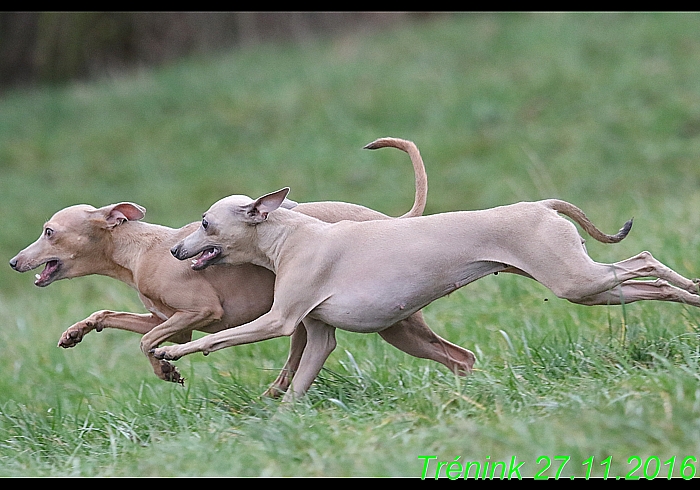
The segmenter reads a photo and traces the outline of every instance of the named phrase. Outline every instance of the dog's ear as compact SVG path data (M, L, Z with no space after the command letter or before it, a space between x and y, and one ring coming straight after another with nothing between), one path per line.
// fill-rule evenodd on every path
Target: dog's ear
M121 203L115 204L103 207L96 210L97 215L102 222L102 227L109 229L113 228L121 224L125 221L133 221L142 219L145 215L146 211L142 206L128 202L123 202Z
M245 215L245 221L252 224L257 224L266 220L269 213L277 209L281 206L286 207L290 206L293 201L286 200L286 197L290 190L290 189L286 187L279 190L265 195L257 199L244 207Z
M298 205L298 203L292 200L285 198L282 203L280 207L287 209L292 209Z

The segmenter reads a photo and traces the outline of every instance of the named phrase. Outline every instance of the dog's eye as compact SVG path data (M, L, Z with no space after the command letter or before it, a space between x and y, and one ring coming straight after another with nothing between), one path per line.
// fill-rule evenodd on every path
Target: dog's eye
M209 225L209 224L205 217L203 220L202 218L202 228L206 231Z
M44 236L47 238L51 238L53 236L54 232L54 230L50 228L46 228L44 232Z

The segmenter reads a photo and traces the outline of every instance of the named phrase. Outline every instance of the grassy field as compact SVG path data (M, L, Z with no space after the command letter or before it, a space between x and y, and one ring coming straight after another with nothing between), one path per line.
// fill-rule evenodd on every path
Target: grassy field
M686 277L700 277L700 15L689 14L486 14L443 16L381 32L293 46L260 46L93 82L5 94L0 100L0 254L7 261L39 235L43 222L63 206L134 201L148 208L147 221L175 227L197 220L211 203L234 192L257 196L287 185L296 201L339 200L362 204L395 216L410 209L414 182L406 156L395 150L363 151L362 146L381 135L415 140L425 160L430 184L427 213L487 207L554 196L578 204L601 229L614 233L631 216L635 227L623 242L613 246L586 241L590 255L598 261L619 261L645 249ZM56 348L60 333L98 309L145 312L133 290L101 276L60 281L43 290L33 286L33 274L18 275L6 265L0 271L0 476L437 476L462 478L467 461L507 468L507 476L590 477L691 477L700 467L700 310L677 304L637 303L621 307L583 307L558 299L541 285L521 277L490 276L430 305L424 311L427 322L444 337L477 353L477 369L471 377L459 379L434 362L410 358L374 336L338 332L338 346L308 396L289 408L259 397L285 361L289 339L278 339L180 359L177 364L187 381L184 388L155 379L134 334L114 330L91 334L74 350Z

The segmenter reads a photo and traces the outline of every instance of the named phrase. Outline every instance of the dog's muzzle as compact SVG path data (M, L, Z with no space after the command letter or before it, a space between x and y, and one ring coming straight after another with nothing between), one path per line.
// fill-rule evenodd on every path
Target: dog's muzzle
M182 252L183 248L183 244L182 243L178 243L170 249L170 251L173 256L179 260L184 260L188 257L184 257Z

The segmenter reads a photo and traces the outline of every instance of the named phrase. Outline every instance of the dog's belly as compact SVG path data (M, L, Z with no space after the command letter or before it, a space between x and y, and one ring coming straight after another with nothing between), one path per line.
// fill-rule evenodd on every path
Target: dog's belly
M421 306L405 304L401 302L385 303L374 301L367 297L359 298L355 296L351 302L342 298L333 298L326 301L314 309L309 316L340 329L353 332L364 333L378 332L409 316L419 310Z
M418 280L406 277L389 285L381 279L381 274L374 278L372 274L365 275L363 279L356 282L355 287L346 289L330 296L311 312L310 316L340 329L356 332L378 332L406 318L435 300L452 292L457 289L486 275L506 269L508 265L489 261L478 261L469 264L460 270L455 270L453 274L430 276L423 276Z

